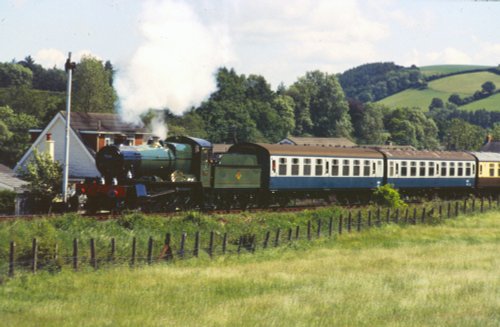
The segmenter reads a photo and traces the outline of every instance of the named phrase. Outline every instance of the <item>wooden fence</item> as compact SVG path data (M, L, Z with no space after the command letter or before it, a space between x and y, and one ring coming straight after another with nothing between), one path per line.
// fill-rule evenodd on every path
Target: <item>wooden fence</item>
M166 233L163 240L156 240L151 236L147 241L147 248L138 254L138 240L135 236L131 239L130 256L117 255L118 244L115 238L111 238L108 245L100 245L106 248L106 255L98 257L96 249L96 242L93 237L84 245L76 237L72 243L72 249L65 249L72 255L60 256L60 250L57 244L48 254L46 249L43 254L43 261L39 260L40 253L39 240L35 238L31 241L31 252L28 259L25 255L22 259L16 258L16 242L10 241L9 248L7 276L13 277L18 270L36 272L40 269L55 270L70 267L75 271L85 268L96 269L109 265L124 264L132 267L140 265L149 265L159 262L168 262L190 258L196 258L202 255L212 258L222 255L240 254L244 252L249 253L299 241L311 241L324 237L340 237L345 233L359 232L369 228L376 228L386 224L414 225L419 224L436 224L445 219L455 218L462 215L500 208L500 197L495 202L491 198L483 199L477 199L449 202L402 209L383 209L379 207L374 210L361 209L357 210L346 210L337 217L332 217L310 221L304 226L296 226L285 229L278 228L272 231L266 231L263 235L247 234L232 238L226 233L221 234L211 231L206 235L202 235L199 231L190 236L184 232L177 236L175 244L172 233ZM187 246L189 238L191 245Z

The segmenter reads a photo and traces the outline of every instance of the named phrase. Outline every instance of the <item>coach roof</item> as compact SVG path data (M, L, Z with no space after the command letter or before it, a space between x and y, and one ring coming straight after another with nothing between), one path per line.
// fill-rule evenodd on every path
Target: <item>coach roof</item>
M383 155L376 150L368 148L352 147L306 146L298 145L273 144L256 143L243 143L234 145L230 148L229 152L243 152L247 153L252 152L262 152L272 156L276 155L287 156L320 156L343 157L349 158L350 157L371 158L382 159Z
M386 155L388 159L397 159L430 160L446 160L467 161L471 161L475 160L474 156L466 152L439 151L425 151L403 150L395 150L379 149Z

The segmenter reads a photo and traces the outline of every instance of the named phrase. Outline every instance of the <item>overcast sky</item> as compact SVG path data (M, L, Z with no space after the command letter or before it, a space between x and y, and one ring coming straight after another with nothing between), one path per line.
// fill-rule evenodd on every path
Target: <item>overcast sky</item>
M299 0L193 0L189 1L155 0L0 0L0 62L20 60L29 55L46 67L63 66L68 51L72 51L77 62L82 53L89 53L103 60L110 60L122 75L118 88L125 94L133 89L141 89L141 84L163 83L162 78L154 75L171 75L179 83L177 76L186 75L181 82L206 84L218 66L234 67L238 73L263 75L275 89L280 82L289 85L306 72L317 69L331 73L340 73L350 68L369 62L391 61L401 65L465 64L500 65L500 2L489 1L421 1L375 0L371 1ZM191 97L193 102L199 101L203 94L193 94L193 90L184 90L181 97ZM182 100L178 107L187 105ZM132 96L130 105L136 105ZM148 97L156 97L153 91Z

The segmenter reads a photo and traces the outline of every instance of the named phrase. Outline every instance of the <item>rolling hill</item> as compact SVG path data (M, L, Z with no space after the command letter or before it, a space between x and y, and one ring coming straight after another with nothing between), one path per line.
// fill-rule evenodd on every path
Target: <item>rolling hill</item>
M429 82L427 88L422 90L412 89L408 89L378 101L380 103L393 108L398 107L418 107L424 110L428 110L428 107L434 97L440 98L446 102L449 97L454 93L458 94L462 97L472 96L475 92L481 90L481 85L489 80L500 87L500 75L487 71L482 71L478 72L474 70L473 72L467 72L456 75L446 76ZM494 95L494 96L464 105L462 109L472 110L483 109L494 111L500 111L500 95ZM461 71L460 69L465 69L469 70L478 69L482 66L457 66L451 65L449 66L429 66L433 69L426 67L422 68L422 72L444 73L455 73Z

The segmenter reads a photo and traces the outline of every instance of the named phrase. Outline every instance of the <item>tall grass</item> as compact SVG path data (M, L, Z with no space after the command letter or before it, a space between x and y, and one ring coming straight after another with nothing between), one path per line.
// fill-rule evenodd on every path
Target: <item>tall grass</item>
M226 326L484 326L498 326L500 322L500 261L498 255L500 248L500 220L497 212L448 221L436 226L400 226L392 224L360 233L351 233L335 239L322 238L312 243L300 242L250 255L218 257L213 260L192 260L135 269L114 267L93 272L63 272L59 274L42 273L38 275L23 274L15 279L4 280L0 288L0 308L1 324L8 326Z

